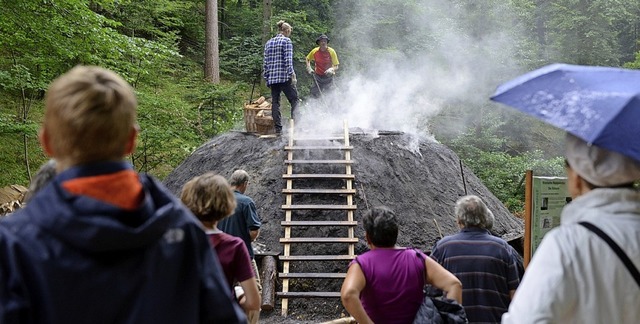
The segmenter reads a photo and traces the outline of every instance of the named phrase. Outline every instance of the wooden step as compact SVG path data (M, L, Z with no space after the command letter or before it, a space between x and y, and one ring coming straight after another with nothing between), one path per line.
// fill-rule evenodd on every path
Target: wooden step
M355 179L355 175L351 174L283 174L283 179L287 180L292 179L290 180L297 179Z
M352 160L286 160L285 159L284 164L352 164L355 162Z
M279 277L282 278L302 278L323 279L343 279L346 277L346 273L279 273Z
M286 210L357 210L357 206L355 205L282 205L281 209Z
M354 194L356 193L356 189L314 189L308 188L310 189L284 189L283 188L282 193L287 194Z
M286 146L285 145L284 150L288 151L307 150L352 150L354 146Z
M281 226L357 226L359 222L355 221L281 221Z
M344 136L294 136L293 140L296 141L327 141L340 140L344 140Z
M358 243L358 238L354 238L332 237L298 237L296 238L280 238L280 243Z
M283 298L311 298L315 297L320 298L340 298L340 292L276 292L276 296Z
M334 261L349 260L353 260L356 256L348 255L306 255L286 256L280 255L278 260L285 261Z

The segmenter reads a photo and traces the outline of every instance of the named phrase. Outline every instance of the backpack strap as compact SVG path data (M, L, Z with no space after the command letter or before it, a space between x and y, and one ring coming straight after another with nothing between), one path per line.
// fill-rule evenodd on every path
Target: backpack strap
M619 245L614 242L610 237L599 228L593 224L588 222L579 222L579 224L586 228L597 235L606 242L622 261L635 280L639 287L640 285L640 273L625 252L621 249Z

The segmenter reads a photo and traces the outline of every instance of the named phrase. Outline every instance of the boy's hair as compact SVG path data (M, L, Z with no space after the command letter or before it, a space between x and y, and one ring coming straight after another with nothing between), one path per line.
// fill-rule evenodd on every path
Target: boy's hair
M236 200L233 191L225 178L212 172L208 172L202 175L194 177L183 186L181 194L181 200L193 213L200 221L218 221L232 214L236 207Z
M399 231L395 213L387 207L383 206L375 207L365 213L363 217L363 226L368 237L372 244L377 247L394 247L397 241L398 231Z
M49 138L49 143L56 157L60 157L68 160L75 164L80 164L97 161L120 160L126 153L127 141L135 125L137 101L133 90L126 81L113 72L100 67L90 66L78 66L56 79L50 86L46 94L44 128Z

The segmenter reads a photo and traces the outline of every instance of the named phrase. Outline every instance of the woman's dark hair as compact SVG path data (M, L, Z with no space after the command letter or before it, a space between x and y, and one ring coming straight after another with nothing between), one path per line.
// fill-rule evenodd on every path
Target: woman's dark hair
M377 247L394 247L397 241L398 231L398 226L395 213L387 207L383 206L378 206L366 212L363 218L363 226L372 244Z

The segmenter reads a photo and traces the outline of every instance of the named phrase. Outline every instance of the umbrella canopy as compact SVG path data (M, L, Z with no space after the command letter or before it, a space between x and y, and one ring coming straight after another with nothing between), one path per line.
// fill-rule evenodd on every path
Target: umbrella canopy
M618 68L561 64L552 64L527 73L499 86L491 100L508 105L581 138L587 142L625 155L640 162L640 71Z

